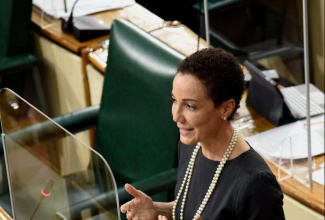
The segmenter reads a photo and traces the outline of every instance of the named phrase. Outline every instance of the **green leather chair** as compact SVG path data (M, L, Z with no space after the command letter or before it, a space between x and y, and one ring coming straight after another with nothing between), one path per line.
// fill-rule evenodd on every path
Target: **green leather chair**
M39 98L38 103L42 111L46 112L46 106L37 66L42 61L32 53L30 33L31 23L32 0L1 0L0 3L0 74L0 88L8 87L17 93L23 96L26 74L32 73L35 87L36 87L36 92Z
M110 37L109 52L100 107L92 106L92 111L88 112L86 117L81 117L79 123L92 117L96 123L96 135L94 148L105 158L111 167L119 189L119 196L120 204L131 198L124 190L124 183L131 183L139 189L153 196L154 200L168 201L176 183L177 147L179 139L179 134L176 124L172 121L171 108L172 102L171 97L172 83L178 62L182 60L184 56L149 34L126 20L118 19L113 22ZM69 123L71 117L67 117L59 123L69 130L80 127Z
M101 105L91 106L53 119L72 133L76 133L85 129L96 127L95 149L106 159L112 170L117 184L120 205L131 198L124 189L124 184L129 183L151 196L157 201L170 201L176 181L179 134L176 124L172 121L171 109L172 101L171 97L172 83L178 62L184 59L184 55L171 48L156 38L126 20L118 19L113 22L110 34L109 54L102 93ZM92 206L91 201L83 201L70 208L70 216L77 216L83 208Z
M172 82L176 69L177 63L182 60L184 56L144 31L125 20L120 19L114 21L110 36L109 52L104 84L96 131L95 149L105 157L113 170L118 186L122 186L126 183L130 183L144 179L165 171L176 166L177 156L177 144L180 137L176 126L172 119L171 110L171 96ZM164 195L161 199L166 200L168 195Z

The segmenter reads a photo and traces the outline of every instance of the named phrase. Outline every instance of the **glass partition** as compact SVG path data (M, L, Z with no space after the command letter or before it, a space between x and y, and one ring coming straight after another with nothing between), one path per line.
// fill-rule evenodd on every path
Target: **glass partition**
M269 70L277 73L276 81L279 80L284 86L301 84L305 82L304 77L304 52L303 19L303 9L301 0L244 0L209 0L209 31L212 45L216 47L221 47L231 52L241 60L247 59L259 64L261 68ZM201 13L201 26L204 27L204 13ZM205 36L204 31L206 30L201 30L201 36ZM199 9L198 2L193 8ZM201 9L203 12L203 4Z
M277 168L273 173L277 175L277 179L280 181L293 178L310 188L311 182L308 175L312 175L312 181L321 184L323 188L324 181L322 183L319 179L324 180L324 168L323 170L324 157L320 155L324 155L324 115L319 116L316 116L311 119L311 157L309 158L309 155L308 151L309 149L307 137L307 125L305 119L280 126L268 130L245 138L254 148L258 152ZM308 163L309 159L311 160L313 164L310 171ZM289 183L294 186L294 182Z
M120 219L119 207L115 180L107 162L95 151L13 92L8 89L0 89L0 111L3 141L7 172L10 189L13 219L17 220L26 219L99 219Z

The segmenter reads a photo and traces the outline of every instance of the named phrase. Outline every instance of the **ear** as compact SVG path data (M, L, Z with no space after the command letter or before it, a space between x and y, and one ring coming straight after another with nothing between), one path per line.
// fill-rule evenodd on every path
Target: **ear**
M222 108L222 117L224 117L228 118L234 110L234 109L236 105L235 101L233 100L235 99L230 99L226 101L222 104L221 108L222 106L221 110Z

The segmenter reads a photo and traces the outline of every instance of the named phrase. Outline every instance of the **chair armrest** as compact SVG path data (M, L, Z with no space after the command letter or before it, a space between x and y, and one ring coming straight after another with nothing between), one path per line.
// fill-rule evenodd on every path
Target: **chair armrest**
M253 0L222 0L224 1L219 1L208 5L209 12L211 10L221 10L229 8L235 6L247 4L251 1L255 1Z
M0 60L0 74L9 74L32 67L39 63L40 63L40 59L32 54L24 54L20 55L2 58Z
M212 37L211 42L215 45L224 49L230 52L241 62L248 59L249 56L248 53L241 48L229 39L222 34L215 30L211 29L210 30L209 32Z
M288 55L297 54L301 54L302 57L303 55L303 48L295 46L287 46L285 47L279 48L269 51L263 52L256 54L250 56L250 60L255 61L256 61L267 58L277 56Z
M177 168L173 168L166 171L164 171L155 175L139 181L130 184L139 190L140 190L150 196L163 191L174 188L176 184L177 172ZM95 198L91 200L86 200L73 205L63 210L60 210L56 212L57 219L65 219L63 213L69 213L71 220L80 215L80 211L86 209L96 209L95 202L101 204L105 204L109 201L113 201L106 198L115 198L115 192L109 192L100 195ZM124 186L117 189L119 204L120 205L132 199L132 197L125 191ZM111 204L114 206L115 204Z
M98 117L99 105L96 105L85 108L53 118L55 122L70 132L74 134L88 129L96 126ZM45 121L38 124L27 127L17 131L10 135L19 136L22 141L27 143L31 137L30 132L38 131L40 134L40 138L45 137L44 138L52 136L55 137L55 134L57 134L53 128L53 123L49 121ZM1 138L0 143L0 152L3 152L3 144Z
M233 5L242 4L247 4L248 0L219 0L217 1L208 1L208 9L209 11L214 10L220 10L224 9L228 7L232 7ZM193 5L193 7L194 9L199 10L199 3L197 3ZM202 6L201 11L202 14L204 14L204 6Z
M96 126L98 118L98 114L100 106L99 105L96 105L88 107L82 109L53 118L54 121L66 129L70 132L74 134L88 129Z

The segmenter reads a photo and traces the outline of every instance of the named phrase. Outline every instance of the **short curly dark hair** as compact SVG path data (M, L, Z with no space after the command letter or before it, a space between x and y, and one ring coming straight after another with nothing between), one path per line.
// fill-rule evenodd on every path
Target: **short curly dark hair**
M232 54L225 51L223 49L210 47L198 51L189 56L179 63L177 69L177 74L188 74L194 76L206 86L208 93L214 103L215 107L219 107L224 102L230 99L234 99L236 106L234 110L228 119L232 120L237 110L240 106L240 101L242 97L245 87L244 74L241 66L238 60Z

